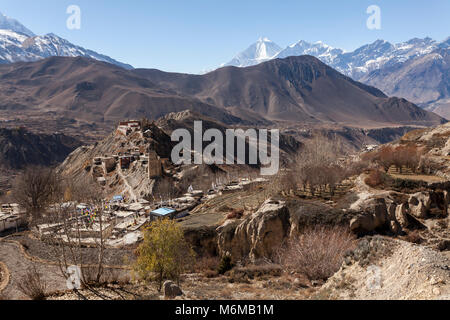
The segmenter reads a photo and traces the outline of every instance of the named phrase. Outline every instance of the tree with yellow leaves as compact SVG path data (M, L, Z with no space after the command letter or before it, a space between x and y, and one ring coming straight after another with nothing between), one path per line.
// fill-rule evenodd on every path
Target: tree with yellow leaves
M148 281L155 280L158 284L158 290L161 291L163 281L167 279L174 280L179 283L180 277L193 260L194 253L190 246L186 243L182 229L178 226L176 222L172 220L163 219L152 222L151 226L146 229L144 233L144 240L137 250L137 260L134 267L134 271L139 275L141 279Z

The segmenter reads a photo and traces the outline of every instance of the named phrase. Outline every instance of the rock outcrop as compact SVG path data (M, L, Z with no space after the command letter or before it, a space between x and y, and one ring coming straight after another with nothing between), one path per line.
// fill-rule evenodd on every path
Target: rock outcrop
M218 245L219 253L223 256L226 252L230 253L235 262L247 256L253 261L261 258L273 256L274 248L282 244L285 239L289 234L290 228L290 215L285 203L281 201L267 200L258 210L250 216L248 216L242 221L228 222L218 228Z
M22 128L12 129L0 128L0 165L6 168L15 170L22 169L28 166L51 166L63 162L66 157L74 150L80 146L81 142L74 138L61 134L36 134Z
M411 195L408 202L410 211L409 209L410 214L417 218L421 219L425 219L431 206L432 201L431 200L430 193L426 193L422 192Z
M371 234L377 231L389 231L394 234L400 234L413 226L422 225L423 220L433 217L447 217L448 215L450 200L450 193L439 188L435 189L430 188L428 191L423 191L412 194L405 194L396 192L374 195L359 203L357 214L350 222L350 229L355 233L359 235Z
M389 220L388 208L386 202L384 198L379 198L377 199L370 199L364 204L363 208L363 212L355 217L350 221L350 229L355 233L360 234L369 233L374 231L378 229L386 227L387 223Z

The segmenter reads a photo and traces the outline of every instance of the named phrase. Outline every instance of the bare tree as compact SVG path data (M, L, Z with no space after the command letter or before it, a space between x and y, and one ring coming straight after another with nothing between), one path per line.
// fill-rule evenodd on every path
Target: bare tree
M376 150L363 155L363 160L369 161L378 164L387 170L393 165L399 167L406 166L414 171L418 168L421 163L421 159L423 155L423 151L416 146L412 145L401 145L396 147L388 145L387 146L383 146Z
M25 276L20 279L22 280L18 282L18 288L21 293L33 300L44 300L46 295L47 284L43 278L41 273L37 269L33 263L32 269L28 270Z
M13 198L24 208L25 208L32 219L41 217L43 213L50 203L54 200L56 195L61 191L61 181L57 174L50 168L38 167L28 167L23 172L16 180L13 189Z

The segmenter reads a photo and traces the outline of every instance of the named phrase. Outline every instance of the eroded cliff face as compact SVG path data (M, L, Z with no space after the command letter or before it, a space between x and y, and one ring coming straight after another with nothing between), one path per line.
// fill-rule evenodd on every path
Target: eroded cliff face
M0 195L10 189L15 176L23 169L29 166L52 166L62 162L70 153L81 145L81 142L74 138L61 134L36 134L22 128L10 129L0 128Z
M287 201L268 199L258 209L240 219L234 220L225 220L219 227L211 227L207 233L204 229L192 230L185 230L186 239L199 252L223 256L229 254L234 262L243 261L255 262L259 260L275 258L277 251L289 238L298 234L303 228L317 224L324 225L349 225L349 221L357 214L331 208L327 205L314 202L300 200L292 203Z
M219 226L211 226L207 228L185 231L186 239L201 255L205 254L223 256L229 254L234 262L243 261L255 262L259 260L275 258L277 249L291 237L297 235L304 227L317 225L346 226L356 235L361 237L371 234L379 234L402 238L413 231L418 230L423 241L431 245L440 246L443 239L450 236L449 232L440 227L448 222L450 199L449 184L440 184L423 191L409 194L390 191L366 195L366 199L357 199L356 204L346 209L337 209L321 203L298 200L293 203L279 200L266 200L255 212L236 220L226 220Z
M35 165L50 166L61 162L75 149L82 144L74 138L59 134L48 135L42 134L35 134L23 129L8 129L0 128L0 156L1 164L6 168L17 169L21 169L29 165Z

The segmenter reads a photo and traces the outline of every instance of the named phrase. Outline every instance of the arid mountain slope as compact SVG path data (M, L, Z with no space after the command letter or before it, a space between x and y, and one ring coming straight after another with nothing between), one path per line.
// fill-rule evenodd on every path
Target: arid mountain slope
M138 118L142 117L157 118L167 113L181 111L189 108L203 114L207 114L226 123L240 122L237 118L218 108L189 97L181 96L168 90L162 89L149 80L139 76L128 70L106 63L84 58L73 58L53 57L41 61L30 63L20 63L0 66L0 110L6 110L10 113L18 112L39 111L42 115L55 113L76 119L80 119L100 122L105 121L117 121L127 118Z
M313 56L302 56L273 60L254 66L246 68L226 67L204 75L194 75L167 73L156 70L138 70L134 72L161 86L173 89L181 94L197 98L207 103L226 108L233 107L252 111L271 120L284 120L318 122L325 121L364 125L373 123L418 124L429 125L442 123L442 119L435 115L424 111L404 99L389 98L377 89L352 80L329 67Z
M327 66L314 57L303 56L279 59L248 68L226 67L202 76L167 73L156 70L126 70L110 64L84 58L72 58L54 57L31 63L21 63L0 66L0 116L5 115L12 118L16 114L30 113L53 116L57 115L79 120L113 123L126 118L158 118L172 112L178 112L188 109L226 124L255 125L267 124L274 120L317 123L336 122L348 125L377 127L397 125L434 125L442 123L444 119L423 110L403 99L388 98L379 90L354 81Z

